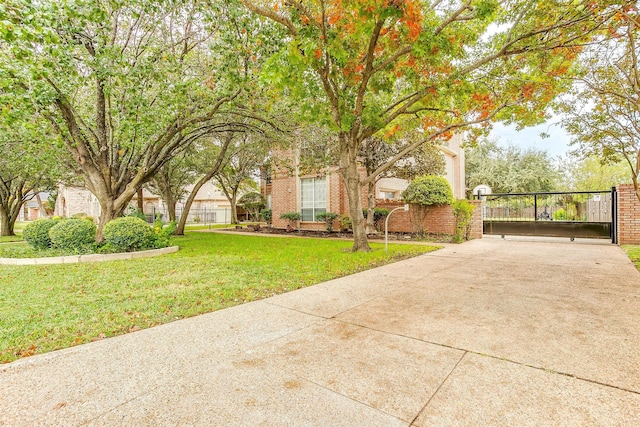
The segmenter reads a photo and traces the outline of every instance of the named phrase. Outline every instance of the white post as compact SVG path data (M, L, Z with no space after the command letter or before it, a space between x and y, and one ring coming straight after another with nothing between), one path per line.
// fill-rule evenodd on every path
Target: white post
M401 207L398 207L392 210L387 216L385 220L385 252L388 252L388 222L391 215L393 213L398 210L402 209L406 212L410 211L409 210L409 204L405 204Z

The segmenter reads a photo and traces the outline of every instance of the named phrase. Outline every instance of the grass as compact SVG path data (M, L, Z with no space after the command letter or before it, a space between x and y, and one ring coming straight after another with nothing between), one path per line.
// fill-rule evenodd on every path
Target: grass
M623 245L622 247L626 252L631 260L636 266L640 271L640 245Z
M229 224L198 224L192 223L194 224L186 224L185 226L185 230L201 230L216 229L233 227L233 225Z
M369 253L349 253L352 242L321 239L282 238L205 233L187 233L186 237L174 238L181 250L176 253L155 258L95 263L42 266L0 266L0 363L6 363L19 358L93 341L267 297L433 250L434 246L404 245L389 245L389 253L384 252L382 244L372 244L373 251Z
M21 235L17 235L15 236L0 236L0 243L15 242L22 242L22 237Z

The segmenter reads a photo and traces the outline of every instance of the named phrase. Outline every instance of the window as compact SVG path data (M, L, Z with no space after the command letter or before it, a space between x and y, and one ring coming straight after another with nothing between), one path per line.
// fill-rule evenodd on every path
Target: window
M388 191L383 191L381 192L380 193L380 198L383 199L396 199L396 192Z
M320 213L326 212L326 178L308 178L306 179L301 179L301 209L302 221L316 221L316 216Z

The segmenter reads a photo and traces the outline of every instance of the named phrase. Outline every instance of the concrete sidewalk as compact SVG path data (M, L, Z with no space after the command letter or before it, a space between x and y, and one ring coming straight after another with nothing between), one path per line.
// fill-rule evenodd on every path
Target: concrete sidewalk
M635 426L640 421L640 275L619 247L558 242L481 239L272 298L90 344L37 356L0 366L0 426L72 425L335 426L571 426Z

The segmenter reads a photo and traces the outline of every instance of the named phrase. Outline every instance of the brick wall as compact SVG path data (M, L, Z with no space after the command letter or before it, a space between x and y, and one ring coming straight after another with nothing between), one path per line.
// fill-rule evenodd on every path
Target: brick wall
M452 207L448 205L440 206L434 206L426 208L426 215L420 215L418 208L414 205L410 205L409 213L402 210L394 212L389 221L389 232L407 232L409 233L419 231L418 222L422 216L424 231L428 233L441 234L454 234L455 220L453 214ZM472 216L471 238L482 238L482 210L480 201L469 201L476 206ZM399 201L377 200L377 207L391 210L395 208L403 206L403 202Z
M288 172L285 170L273 173L272 178L272 190L271 194L272 200L272 226L278 228L286 228L288 223L288 219L281 219L280 214L298 211L297 204L297 179L293 176L289 176Z
M640 203L637 198L632 184L624 184L617 187L618 195L617 213L618 225L618 243L622 245L627 244L640 244Z

